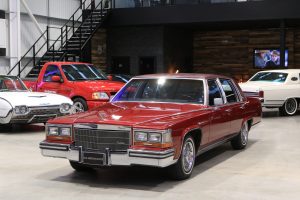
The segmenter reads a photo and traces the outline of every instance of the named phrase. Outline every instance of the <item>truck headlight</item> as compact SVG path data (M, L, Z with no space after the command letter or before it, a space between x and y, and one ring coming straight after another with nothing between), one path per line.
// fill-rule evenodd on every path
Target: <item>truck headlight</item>
M103 92L94 92L92 95L92 99L97 100L109 100L110 99L107 93Z
M171 132L173 132L169 129L167 130L134 130L134 145L141 146L148 146L160 148L167 148L173 146L173 142Z
M15 112L15 114L20 115L24 115L28 114L29 110L27 106L23 105L21 106L16 106L14 110Z
M69 103L65 103L61 105L60 108L60 112L63 113L69 113L71 111L72 105L68 104Z

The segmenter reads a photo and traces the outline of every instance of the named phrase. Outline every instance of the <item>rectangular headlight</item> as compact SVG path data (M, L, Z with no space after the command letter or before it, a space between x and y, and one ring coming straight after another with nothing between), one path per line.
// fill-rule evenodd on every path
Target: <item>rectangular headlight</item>
M51 135L58 135L59 134L58 127L49 127L48 129L48 133L46 134Z
M60 131L60 135L63 136L71 136L71 128L61 128Z
M145 132L136 131L135 133L134 131L134 137L135 141L140 142L147 142L148 138L148 134Z
M162 142L162 137L161 133L154 133L150 132L149 134L148 132L148 142L154 143L158 143Z

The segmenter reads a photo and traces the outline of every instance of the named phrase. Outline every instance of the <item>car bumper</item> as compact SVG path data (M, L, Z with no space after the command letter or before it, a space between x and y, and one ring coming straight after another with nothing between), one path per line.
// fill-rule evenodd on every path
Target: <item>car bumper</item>
M170 149L162 151L136 150L130 149L125 152L108 152L110 151L105 152L105 163L98 166L122 166L141 165L157 167L166 167L174 164L177 160L174 159L174 149ZM63 144L49 143L44 141L40 143L41 154L44 156L49 157L63 158L81 163L84 163L83 152L80 148L73 147L70 145Z

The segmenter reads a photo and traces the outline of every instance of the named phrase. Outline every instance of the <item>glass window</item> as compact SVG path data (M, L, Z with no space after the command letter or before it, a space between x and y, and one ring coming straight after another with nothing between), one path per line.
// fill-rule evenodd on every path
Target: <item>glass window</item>
M275 82L280 82L282 83L286 81L288 75L287 73L273 72L262 72L258 73L252 77L249 81L258 81Z
M64 65L63 64L62 69L65 74L66 78L70 81L77 81L96 80L107 80L107 76L99 69L91 65L79 64L76 64L72 65Z
M203 81L199 80L175 79L165 79L135 79L130 81L126 86L116 97L113 101L138 101L161 102L189 103L204 104L204 92Z
M1 76L0 74L0 92L17 91L24 91L28 89L24 86L24 85L22 81L17 77L11 76Z
M226 96L226 99L228 103L233 103L238 101L238 96L232 82L230 80L224 79L220 79L221 84Z
M222 99L221 91L216 81L217 80L208 80L208 84L209 96L209 104L210 106L214 106L214 99L216 98L220 98Z
M44 75L43 80L45 82L52 82L52 77L55 76L60 76L61 78L61 73L58 67L59 66L53 65L49 65L46 70Z

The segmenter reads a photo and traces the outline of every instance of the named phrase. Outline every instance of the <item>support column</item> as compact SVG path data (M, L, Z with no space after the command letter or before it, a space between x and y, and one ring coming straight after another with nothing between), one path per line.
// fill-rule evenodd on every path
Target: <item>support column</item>
M9 0L9 31L10 59L10 68L14 67L15 64L20 60L21 56L21 38L20 15L20 1L18 0ZM17 68L15 71L10 74L12 74L16 75L17 73Z

